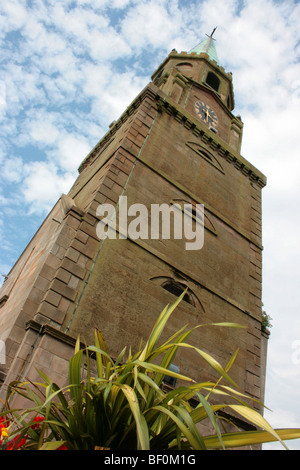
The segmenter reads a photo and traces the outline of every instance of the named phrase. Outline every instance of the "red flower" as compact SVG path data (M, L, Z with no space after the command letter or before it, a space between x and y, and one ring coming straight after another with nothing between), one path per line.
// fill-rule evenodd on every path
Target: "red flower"
M68 450L68 449L65 445L63 445L61 446L56 450Z
M1 438L2 432L1 434L2 429L6 428L8 427L10 423L9 422L5 416L1 416L0 419L0 436ZM4 440L0 439L0 448L1 446L3 442L3 441Z
M7 445L7 450L16 450L20 448L21 447L26 444L26 439L23 438L19 440L19 441L15 446L16 441L19 439L19 435L15 436Z
M31 428L34 429L38 429L39 427L39 423L43 421L44 419L44 417L40 416L38 416L32 421L36 424L31 425Z
M1 416L0 419L0 432L1 430L1 429L5 427L6 428L8 427L10 423L9 422L6 418L7 417Z

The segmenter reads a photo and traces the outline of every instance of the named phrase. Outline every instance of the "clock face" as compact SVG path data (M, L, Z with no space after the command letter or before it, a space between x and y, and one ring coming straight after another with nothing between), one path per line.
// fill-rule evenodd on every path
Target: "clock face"
M216 126L218 121L215 112L206 104L198 100L195 104L195 109L196 113L203 121L212 126Z

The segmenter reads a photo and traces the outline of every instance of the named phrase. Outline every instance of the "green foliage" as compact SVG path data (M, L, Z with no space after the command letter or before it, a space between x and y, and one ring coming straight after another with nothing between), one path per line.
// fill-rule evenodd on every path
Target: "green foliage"
M98 448L117 450L149 449L154 450L179 449L222 449L278 440L285 446L283 439L300 438L300 430L274 430L263 417L246 403L247 397L238 391L229 373L237 354L237 350L224 368L213 357L202 350L186 342L193 329L182 328L159 345L161 335L170 316L183 297L184 292L172 306L167 306L159 316L145 345L134 354L129 350L126 358L126 347L122 350L115 361L111 357L104 339L99 331L95 331L95 345L82 348L78 337L74 354L69 363L69 385L61 389L39 370L42 382L38 384L26 383L12 383L9 389L5 407L1 415L10 418L10 439L25 442L21 448L51 450L62 448L73 450L91 450ZM192 349L221 376L216 383L208 381L197 383L191 378L168 369L180 347ZM248 432L221 433L219 410L231 411L255 425L260 430ZM9 404L15 393L24 397L32 403L32 407L22 411L10 408ZM161 386L166 374L187 384L168 391ZM203 437L196 426L205 419L209 419L215 431L214 435ZM210 396L225 399L225 403L220 404L210 403ZM219 323L211 326L231 327L238 328L239 324ZM197 406L191 406L191 399L196 399ZM228 385L220 384L224 379Z
M272 319L264 310L262 313L262 330L264 331L272 327L271 321Z

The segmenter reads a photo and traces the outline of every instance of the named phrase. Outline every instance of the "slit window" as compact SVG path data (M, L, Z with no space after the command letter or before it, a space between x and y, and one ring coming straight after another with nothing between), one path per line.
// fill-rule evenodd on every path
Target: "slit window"
M5 304L8 299L8 295L4 295L0 300L0 308L2 308Z

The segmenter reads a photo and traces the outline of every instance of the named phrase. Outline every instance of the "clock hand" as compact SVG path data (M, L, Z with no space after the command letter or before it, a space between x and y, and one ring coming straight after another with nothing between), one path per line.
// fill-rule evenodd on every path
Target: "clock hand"
M209 119L212 123L214 120L214 116L208 112L208 121Z

